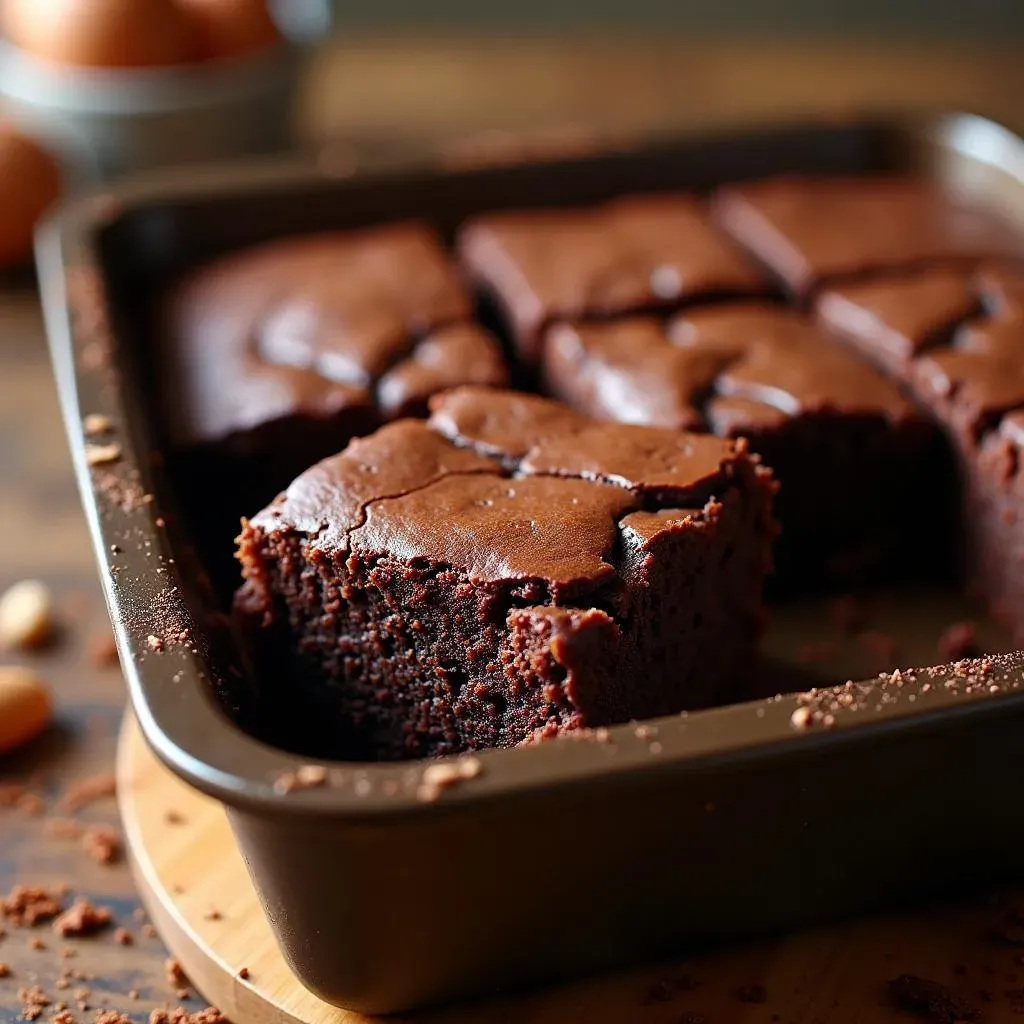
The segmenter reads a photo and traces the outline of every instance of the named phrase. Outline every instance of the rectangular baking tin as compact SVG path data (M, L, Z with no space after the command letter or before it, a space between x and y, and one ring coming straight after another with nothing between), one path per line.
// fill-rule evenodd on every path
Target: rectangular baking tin
M387 1012L587 972L704 943L903 902L951 885L1006 877L1019 869L1024 840L1024 702L1022 657L1001 659L978 676L919 674L863 684L856 707L836 710L833 727L794 728L795 698L787 697L612 729L607 742L586 738L480 754L482 773L425 802L421 787L424 765L332 765L329 785L282 795L273 782L301 761L247 736L226 716L214 692L231 692L231 673L216 656L219 631L205 611L199 577L165 507L169 498L135 358L147 342L135 301L172 273L216 254L284 234L426 215L448 232L467 214L494 207L586 203L627 191L708 187L725 180L783 172L838 173L913 169L937 175L1020 217L1024 209L1024 142L999 126L974 116L942 115L774 129L722 137L658 140L545 163L457 170L423 161L358 169L336 159L154 177L68 207L41 235L38 254L52 353L76 467L135 711L152 748L182 778L223 802L283 951L298 977L325 1000L364 1011ZM121 457L106 464L87 457L82 420L88 413L109 417ZM190 631L187 642L151 649L170 622ZM136 474L151 503L131 490Z

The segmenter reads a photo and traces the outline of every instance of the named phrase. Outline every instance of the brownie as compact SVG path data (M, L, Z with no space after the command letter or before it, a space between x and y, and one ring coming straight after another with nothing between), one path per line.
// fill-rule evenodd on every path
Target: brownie
M768 280L712 225L704 204L691 196L671 194L624 198L590 209L515 211L484 215L464 226L459 238L459 253L470 274L499 307L519 356L529 364L538 361L544 326L558 319L601 319L644 310L676 308L684 303L707 297L755 295L768 291Z
M1019 642L1024 643L1024 528L1019 458L1024 405L1024 273L1011 267L987 266L977 271L924 271L881 282L859 283L823 293L818 302L819 316L845 338L889 370L944 427L949 444L957 460L961 480L962 534L970 582L1012 626Z
M656 428L597 422L543 398L481 388L461 388L432 399L430 421L404 419L386 426L305 472L274 502L245 525L238 547L245 579L235 603L267 678L265 696L314 729L320 749L342 757L396 759L523 743L579 729L675 712L728 699L752 665L761 624L761 594L774 528L770 510L774 484L744 443Z
M508 371L498 343L472 320L472 300L433 230L415 222L280 241L228 256L190 273L163 301L159 375L169 442L189 492L203 492L201 517L209 518L211 494L227 494L231 507L218 520L218 543L224 543L224 526L235 530L241 514L267 502L300 471L391 417L425 413L429 394L461 383L505 384Z
M942 450L936 427L917 413L895 384L825 332L809 316L765 302L743 302L694 309L664 323L652 318L629 318L609 323L554 325L545 337L543 377L547 391L583 413L600 418L665 427L707 429L722 437L743 437L775 472L781 486L777 507L782 530L777 556L780 585L802 585L829 580L914 574L932 557L928 534L917 520L925 497L919 491L921 479L933 475L924 494L934 493Z
M794 296L805 297L823 282L937 264L972 264L985 259L1024 259L1024 237L1006 222L983 208L963 202L939 187L921 179L882 177L808 179L795 177L774 179L723 187L717 194L714 205L718 223L778 278Z

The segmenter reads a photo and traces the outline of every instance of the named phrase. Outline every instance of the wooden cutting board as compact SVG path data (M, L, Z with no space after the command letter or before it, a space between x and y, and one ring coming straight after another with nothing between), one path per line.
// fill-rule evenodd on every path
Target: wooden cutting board
M955 907L829 927L774 942L747 945L682 962L577 982L546 992L504 997L477 1004L403 1017L402 1021L441 1024L633 1024L770 1024L873 1024L912 1019L890 1005L886 980L907 972L942 983L983 1010L985 1022L1019 1021L1024 1001L1021 951L996 937L1017 904L1014 894L1003 894L998 902L980 898ZM304 989L292 975L276 945L220 805L184 785L153 757L130 716L123 727L118 760L119 799L136 882L155 926L202 995L238 1024L364 1024L366 1017L329 1006ZM800 885L799 870L787 884Z

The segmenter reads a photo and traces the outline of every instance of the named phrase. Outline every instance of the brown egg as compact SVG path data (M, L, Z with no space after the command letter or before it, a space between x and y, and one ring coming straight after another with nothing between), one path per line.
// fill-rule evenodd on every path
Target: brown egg
M54 160L33 141L19 134L9 125L0 121L0 268L7 268L27 261L31 254L34 228L37 221L59 195L61 184L59 171Z
M13 43L32 54L59 63L99 67L133 67L173 65L198 59L198 42L192 22L172 0L4 0L2 27Z
M280 42L281 36L269 12L266 0L177 0L179 5L191 19L200 40L204 58L214 60L243 56L271 48Z

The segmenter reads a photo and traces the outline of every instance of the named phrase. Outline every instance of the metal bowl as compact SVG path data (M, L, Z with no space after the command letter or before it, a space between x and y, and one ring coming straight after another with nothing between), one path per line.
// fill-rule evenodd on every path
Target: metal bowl
M164 166L190 164L281 149L288 144L293 106L304 48L289 42L253 57L168 68L114 69L62 66L35 57L0 41L0 97L9 117L48 146L77 177L102 178Z

